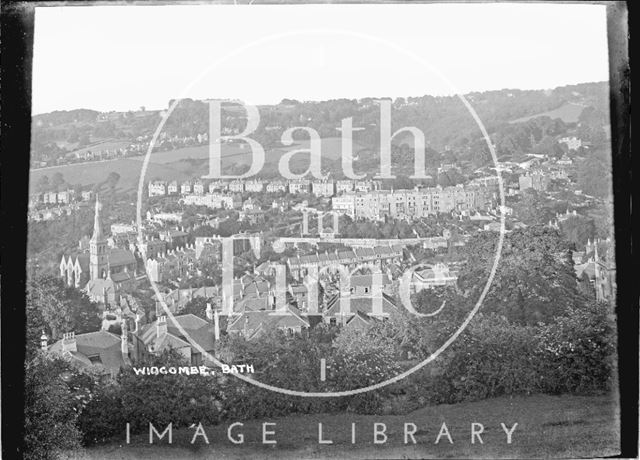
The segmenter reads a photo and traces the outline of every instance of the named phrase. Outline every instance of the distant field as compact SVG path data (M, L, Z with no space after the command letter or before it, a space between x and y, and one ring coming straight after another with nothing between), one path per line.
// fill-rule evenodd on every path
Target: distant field
M30 190L34 192L39 179L44 175L51 176L57 172L62 173L66 181L71 184L94 185L105 180L110 172L114 171L121 175L117 188L122 191L133 191L137 189L144 156L130 158L91 162L31 170L30 175ZM151 155L146 176L147 181L155 178L165 180L176 180L180 181L202 176L209 172L208 160L209 156L209 149L207 145L201 146L184 148L166 152L156 152ZM241 165L248 165L251 160L251 153L249 147L242 148L242 144L229 145L225 144L222 151L223 161L223 168L234 163ZM321 150L323 158L334 160L341 158L341 138L335 137L322 140ZM308 148L309 141L302 141L289 147L269 150L265 154L265 165L276 165L284 153L290 150ZM303 163L308 165L309 155L300 153L291 160L292 167ZM354 154L365 148L354 142L353 150Z
M73 453L69 458L80 459L202 459L206 458L227 459L243 458L250 459L397 458L591 458L611 456L619 454L619 425L615 399L608 396L587 397L535 395L536 396L492 399L478 402L426 407L405 415L368 416L351 414L316 414L243 421L244 445L233 445L227 439L227 424L205 427L209 445L200 437L191 445L194 429L173 430L173 446L165 443L149 446L147 434L132 437L131 444L127 446L123 439L107 445ZM276 445L262 445L262 422L276 422ZM388 440L385 444L373 445L373 426L375 422L386 423ZM475 422L483 424L485 431L482 436L483 444L470 442L470 426ZM418 426L415 436L416 444L404 444L404 423L414 423ZM453 444L444 436L436 446L435 440L443 422L447 425ZM517 426L512 435L512 444L507 444L501 422L510 428L517 422ZM318 423L323 423L323 438L333 440L331 445L318 445ZM356 446L351 444L351 422L356 423Z
M209 157L209 147L205 145L201 146L189 147L167 152L160 152L154 153L151 157L150 162L157 163L169 163L189 158L196 159L204 159ZM249 162L251 158L250 147L244 143L237 144L224 144L222 150L222 154L224 158L234 159L232 161L243 164ZM323 158L334 159L341 158L341 138L337 137L323 138L321 141L321 154ZM296 142L291 146L268 150L265 155L267 163L278 161L283 153L296 149L305 149L309 148L310 142L307 140ZM354 154L365 148L365 147L353 141L353 150ZM136 157L135 159L142 161L143 157ZM301 152L300 157L305 156Z
M116 160L62 166L38 170L30 170L30 191L34 191L39 179L44 175L51 176L57 172L62 173L65 180L71 184L80 184L84 186L91 186L105 181L110 172L116 172L121 176L116 188L122 191L135 191L137 187L141 172L142 162L132 159L118 159ZM165 180L185 180L197 174L205 174L195 170L195 166L187 162L177 162L170 165L150 163L147 172L147 178L161 178Z
M512 120L510 123L517 123L527 121L534 118L545 116L547 116L553 119L558 118L562 119L566 123L576 123L580 114L584 110L585 106L572 103L567 103L554 110Z
M89 151L95 153L108 150L121 149L127 147L132 143L130 141L116 140L103 140L73 151L68 153L66 156L69 157L82 153Z

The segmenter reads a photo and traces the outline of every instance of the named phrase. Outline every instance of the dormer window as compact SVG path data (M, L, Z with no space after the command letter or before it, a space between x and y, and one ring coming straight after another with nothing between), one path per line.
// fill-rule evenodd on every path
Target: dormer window
M100 355L90 355L92 356L88 356L88 358L90 361L92 365L101 364L102 364L102 361Z

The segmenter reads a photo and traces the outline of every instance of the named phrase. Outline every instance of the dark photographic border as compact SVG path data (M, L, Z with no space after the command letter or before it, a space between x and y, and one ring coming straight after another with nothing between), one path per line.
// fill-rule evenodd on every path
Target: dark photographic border
M1 215L4 236L0 239L2 262L2 344L1 348L2 382L2 451L6 458L21 458L20 447L23 437L25 293L26 269L27 213L31 119L31 79L35 6L62 6L68 2L21 2L3 1L1 8L1 97L0 177L2 198ZM638 456L638 331L639 314L638 276L640 272L637 251L632 245L632 236L638 229L638 219L632 209L632 193L639 200L637 192L632 192L632 169L637 160L632 162L630 146L631 129L630 118L630 55L629 18L630 8L626 2L592 2L607 5L611 131L617 287L617 317L621 436L621 457L633 458ZM283 0L255 0L254 3L291 3ZM295 3L336 3L328 0L304 1ZM76 2L80 5L105 4L110 2ZM344 0L338 3L367 3L360 1ZM406 3L374 0L370 3ZM210 3L235 3L230 0ZM173 2L153 2L164 5Z

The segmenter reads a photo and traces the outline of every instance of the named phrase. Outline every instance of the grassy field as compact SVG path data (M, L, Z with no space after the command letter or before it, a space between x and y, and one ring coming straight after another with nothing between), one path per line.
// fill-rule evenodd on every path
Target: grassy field
M111 172L117 172L121 177L116 189L128 192L137 190L144 156L130 158L90 162L31 170L30 175L30 191L34 192L39 179L44 175L52 176L59 171L68 183L90 186L103 182ZM152 153L146 176L146 181L156 179L181 181L200 177L209 173L209 152L208 145L178 149L173 151ZM243 148L244 144L227 145L222 146L223 168L234 163L238 165L248 165L251 160L251 153L248 147ZM302 141L286 148L268 150L265 154L265 169L276 167L282 155L290 150L308 148L309 141ZM322 140L321 149L323 158L334 160L341 158L341 139L336 137ZM302 165L305 170L309 162L309 154L300 153L291 160L291 168ZM363 147L354 142L353 150L356 154Z
M173 430L173 445L169 446L165 439L149 446L148 435L133 436L130 445L124 443L124 426L122 441L70 454L68 458L87 459L172 459L177 458L200 459L208 458L225 459L245 458L252 459L385 458L573 458L611 456L618 454L619 436L617 402L612 396L585 397L536 395L528 397L500 398L470 403L427 407L405 415L372 416L352 415L307 415L248 421L234 433L243 432L245 440L243 445L233 445L226 437L227 424L205 428L210 445L200 437L191 445L194 429ZM262 445L262 422L276 422L275 428L277 445ZM388 440L385 444L373 445L373 424L377 422L386 424ZM414 423L418 426L415 436L416 444L404 444L404 423ZM471 444L471 425L475 422L483 424L485 430L482 436L483 443ZM453 444L444 436L436 446L435 442L443 422L447 425ZM323 439L333 440L331 445L318 445L318 422L323 424ZM507 444L507 437L500 424L504 423L509 429L517 422L511 444ZM351 422L356 423L356 445L351 444Z
M525 117L513 120L509 123L517 123L526 121L538 117L547 116L553 119L558 118L562 119L566 123L573 123L578 121L578 118L585 106L572 103L567 103L554 110Z

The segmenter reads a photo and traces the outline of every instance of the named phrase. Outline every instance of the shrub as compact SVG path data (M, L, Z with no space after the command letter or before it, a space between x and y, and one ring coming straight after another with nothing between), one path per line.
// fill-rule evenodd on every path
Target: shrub
M550 393L589 393L609 390L613 382L615 359L615 337L613 329L613 322L609 318L609 306L603 303L591 302L582 308L573 308L567 316L558 318L554 324L542 327L538 336L538 360L540 364L541 390Z
M25 423L24 458L43 460L54 459L66 450L80 447L80 434L76 426L77 413L74 407L75 403L71 391L62 378L63 373L70 372L67 363L60 359L53 359L39 354L25 366Z

